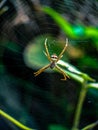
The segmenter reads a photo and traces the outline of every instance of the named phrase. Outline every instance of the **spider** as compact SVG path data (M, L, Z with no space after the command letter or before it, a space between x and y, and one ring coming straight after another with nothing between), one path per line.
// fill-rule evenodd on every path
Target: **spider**
M57 64L58 61L63 57L63 53L64 53L68 44L68 40L66 37L66 43L63 49L59 55L58 57L56 54L54 54L50 56L47 45L47 39L46 37L45 41L44 45L45 43L45 48L46 52L44 52L46 56L50 62L51 63L43 67L36 72L34 72L34 75L37 76L43 72L45 70L50 67L51 69L56 68L59 72L63 74L64 78L60 80L66 80L68 76L69 79L69 77Z

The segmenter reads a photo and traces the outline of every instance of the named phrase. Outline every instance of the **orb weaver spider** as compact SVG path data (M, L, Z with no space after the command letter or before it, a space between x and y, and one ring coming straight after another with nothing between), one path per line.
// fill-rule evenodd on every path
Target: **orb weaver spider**
M60 80L66 80L68 76L69 79L69 77L57 64L58 61L63 57L63 53L64 53L68 44L68 40L66 37L66 43L63 49L59 55L58 57L56 54L54 54L50 56L47 45L47 39L46 37L45 41L44 45L45 43L45 48L46 52L44 52L46 56L50 62L51 63L47 65L40 69L36 72L34 72L34 75L37 76L43 72L45 70L50 67L51 69L56 68L59 72L63 74L64 78Z

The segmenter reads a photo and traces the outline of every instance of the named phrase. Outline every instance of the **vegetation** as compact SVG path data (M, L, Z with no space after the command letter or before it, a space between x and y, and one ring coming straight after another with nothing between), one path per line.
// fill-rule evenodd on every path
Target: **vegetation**
M85 19L82 23L83 18L78 18L83 11L74 9L71 2L69 7L68 5L68 1L66 0L61 3L57 1L54 3L54 7L44 6L38 2L38 3L27 0L28 1L22 0L13 3L9 0L4 2L0 12L0 16L2 20L1 24L0 45L0 102L0 110L1 120L0 127L1 129L14 130L22 129L27 130L79 130L88 130L92 129L97 130L98 128L98 73L98 29L96 25L91 24L87 25ZM44 72L35 78L33 73L45 65L49 64L48 60L44 53L45 52L44 43L45 39L48 38L48 48L51 55L55 53L59 55L65 44L66 36L69 40L68 47L65 52L61 60L57 63L62 69L65 74L69 75L70 78L65 81L60 80L62 75L55 69L51 70L49 68ZM66 5L69 9L70 14L65 15L67 11L64 7L62 10L56 6L58 2L60 7L60 5ZM74 15L76 18L74 24L70 20L73 12L79 15ZM80 0L74 3L81 7L84 4ZM86 8L89 13L89 6L85 2ZM95 11L93 15L96 19ZM80 11L80 15L76 12ZM94 1L95 2L98 6L98 2ZM98 10L97 5L95 10ZM11 15L11 10L14 12ZM23 10L27 9L26 12ZM2 123L4 124L2 127Z

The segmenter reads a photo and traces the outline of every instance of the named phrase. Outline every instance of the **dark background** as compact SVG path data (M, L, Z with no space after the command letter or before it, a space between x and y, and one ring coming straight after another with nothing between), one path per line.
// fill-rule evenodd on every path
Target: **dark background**
M0 11L6 7L9 9L0 15L0 108L6 112L10 115L24 124L32 128L39 130L53 130L49 127L54 124L58 126L59 125L67 128L70 130L72 126L74 115L75 110L81 86L80 84L76 82L71 79L66 80L66 83L59 80L62 76L58 73L43 73L39 76L35 78L33 74L38 68L30 68L25 64L23 56L24 50L28 44L39 36L43 37L47 34L58 39L66 37L62 30L59 27L53 20L51 17L39 11L38 8L44 5L46 5L54 9L62 15L67 19L69 23L73 24L78 23L82 23L86 26L91 26L98 27L98 0L38 0L34 1L30 0L0 0ZM85 41L72 39L69 37L70 42L70 46L67 52L67 61L69 62L82 71L88 74L94 78L98 81L98 49L93 42L92 38L86 39ZM80 123L80 129L85 126L98 120L98 90L94 89L89 89L84 103ZM5 130L19 130L19 128L14 125L7 120L0 116L0 129ZM97 126L94 130L98 130Z

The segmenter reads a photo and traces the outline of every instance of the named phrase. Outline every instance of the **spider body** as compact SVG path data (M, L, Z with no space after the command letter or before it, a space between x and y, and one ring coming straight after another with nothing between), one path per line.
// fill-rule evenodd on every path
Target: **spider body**
M56 54L52 54L54 55L51 55L51 59L50 68L52 69L56 66L56 62L58 58Z
M51 55L51 60L53 61L57 61L58 60L58 56L56 54L52 54L54 55Z
M66 39L66 43L63 50L62 51L59 55L58 57L56 54L54 54L50 56L47 45L46 41L47 43L47 38L45 41L45 48L46 50L45 54L50 62L51 63L47 65L40 69L36 72L35 71L34 75L37 76L45 70L50 67L51 69L56 68L59 72L63 74L64 77L65 78L60 80L66 80L67 76L69 79L69 77L57 64L57 63L63 56L64 51L65 52L68 42L68 39Z

